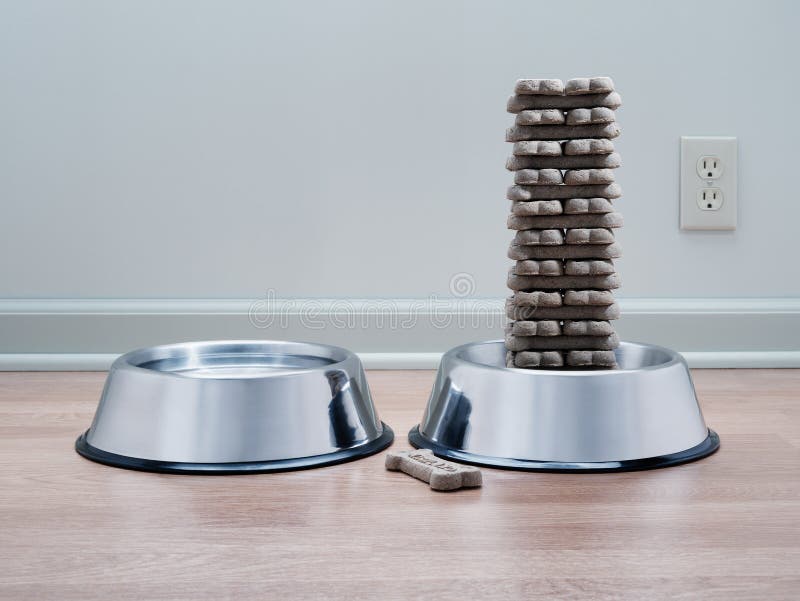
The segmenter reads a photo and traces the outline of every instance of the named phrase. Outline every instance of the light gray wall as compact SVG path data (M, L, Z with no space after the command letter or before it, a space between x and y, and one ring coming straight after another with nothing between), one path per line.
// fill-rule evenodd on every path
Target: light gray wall
M504 104L517 77L569 77L593 74L611 74L623 95L620 181L626 196L618 203L627 220L620 237L626 254L620 264L626 297L800 297L796 239L800 210L794 178L799 165L800 120L788 117L800 97L798 72L800 4L788 1L448 2L413 1L157 2L114 1L46 2L19 0L0 4L0 298L255 298L271 287L279 296L338 297L417 297L447 293L451 274L468 271L476 278L478 296L504 296L508 172L502 168L509 149L502 136L511 119ZM678 230L678 137L682 135L736 135L740 142L740 226L732 233L685 233Z

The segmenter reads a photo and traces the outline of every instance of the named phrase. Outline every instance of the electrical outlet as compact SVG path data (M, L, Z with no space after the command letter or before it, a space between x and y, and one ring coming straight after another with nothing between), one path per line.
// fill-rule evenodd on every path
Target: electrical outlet
M731 230L737 228L737 139L733 137L705 137L683 136L681 140L680 228L686 230Z
M721 177L723 169L723 162L719 157L712 155L708 156L702 156L697 163L697 172L701 179L716 179Z
M709 211L718 210L722 207L724 200L724 196L722 190L719 188L703 188L697 191L697 203L700 209Z

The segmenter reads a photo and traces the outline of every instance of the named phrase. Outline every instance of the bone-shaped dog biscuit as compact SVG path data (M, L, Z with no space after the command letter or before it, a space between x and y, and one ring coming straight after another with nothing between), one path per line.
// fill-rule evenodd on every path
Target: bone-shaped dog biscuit
M563 354L558 351L546 351L542 352L532 351L514 352L508 351L506 357L506 363L507 367L528 367L560 367L564 365L564 361Z
M385 465L387 470L394 471L401 471L418 479L429 483L431 489L441 491L450 491L465 487L480 487L482 483L482 476L480 470L475 467L462 465L443 460L435 456L431 450L421 449L408 451L390 451L386 456Z
M563 211L563 206L561 200L538 200L534 201L527 201L515 202L512 207L512 214L523 216L544 215L560 215Z
M512 242L508 251L508 258L515 260L540 259L606 259L617 258L622 255L620 246L616 243L604 245L596 244L573 244L551 245L523 245Z
M612 260L606 259L591 259L579 260L569 259L564 262L564 275L605 275L615 273L615 267Z
M614 350L572 350L565 353L566 355L565 363L570 366L575 367L616 367L616 360Z
M601 213L608 213L613 212L614 208L610 200L606 198L597 197L595 198L574 198L565 200L562 205L563 213L568 214Z
M507 219L507 228L514 230L563 228L569 229L578 228L615 228L622 227L623 223L622 215L618 213L592 213L565 215L546 215L522 216L512 213Z
M592 139L572 139L565 142L563 149L562 154L571 156L576 155L597 155L610 154L614 152L614 144L610 139L604 138L594 138Z
M507 332L505 336L505 343L507 350L515 352L533 350L614 350L619 344L619 339L615 333L608 336L551 336L547 337L537 336L517 336Z
M568 170L564 176L563 183L570 185L589 185L613 183L616 180L612 169L586 169L584 170ZM515 182L516 183L525 183L523 182Z
M559 321L553 320L540 320L538 321L528 320L518 321L511 323L506 326L506 333L512 334L518 336L557 336L562 335L562 327Z
M510 156L506 162L506 169L513 171L524 169L542 169L547 168L566 169L616 168L621 166L621 156L615 152L610 154L596 155L560 155L549 156L541 154L524 154Z
M573 95L594 94L609 93L614 91L614 84L611 78L606 76L598 76L600 77L582 78L577 78L569 79L564 87L566 95Z
M515 237L514 242L519 245L564 245L564 235L560 229L541 229L539 230L526 230L518 231Z
M539 289L544 290L567 289L594 289L604 291L612 290L620 287L622 283L617 273L607 275L587 276L560 276L520 275L509 273L507 280L507 287L514 291L527 291Z
M562 155L562 147L560 142L556 141L522 141L514 144L513 155L532 156L558 156ZM589 153L581 153L584 154L591 154Z
M570 215L599 214L610 213L614 211L614 206L610 200L603 198L575 198L571 199L536 200L532 201L517 201L512 204L511 213L518 216L557 215L566 214Z
M518 79L514 89L517 94L542 95L555 95L559 96L565 94L565 86L562 80L558 79Z
M573 351L533 351L507 352L506 359L507 367L523 368L544 367L616 367L614 351L608 350L577 350Z
M578 228L576 229L570 229L566 230L566 235L565 240L566 244L598 244L605 245L614 243L615 239L613 232L609 229L603 228Z
M609 321L591 320L565 320L562 329L562 333L566 336L609 336L615 332ZM513 334L525 334L524 329L518 331L512 331Z
M586 290L587 289L579 290L574 289L572 290L565 290L563 298L563 304L571 306L583 306L610 305L615 303L614 298L610 289Z
M618 126L614 122L605 124L569 125L542 125L526 126L516 125L506 130L506 141L511 142L544 140L556 140L601 139L612 139L618 137L621 133ZM606 154L595 152L593 153L570 153L573 154Z
M565 123L565 117L563 111L556 109L545 109L541 110L528 110L519 112L514 121L518 125L532 126L537 125L559 125ZM581 110L590 111L590 115L592 109L579 109ZM612 112L612 121L613 119L613 110Z
M583 198L591 198L600 197L608 199L621 197L622 191L617 183L601 185L582 185L578 186L562 185L539 185L531 186L515 185L508 188L506 196L508 200L520 201Z
M614 243L614 235L610 229L602 228L578 228L566 230L566 239L560 229L537 229L517 230L513 243L520 246L531 245L560 245L564 244L571 245L582 245L586 244L599 245L606 245ZM591 258L605 258L601 254Z
M553 276L564 275L564 265L563 260L549 259L547 260L529 260L517 261L513 267L513 272L518 275L548 275ZM586 273L587 274L569 274L572 275L598 275Z
M585 108L604 107L615 109L622 105L620 94L613 92L593 94L566 95L560 96L554 95L517 94L510 97L507 103L507 112L512 113L518 113L525 110L536 109L559 108L567 111L578 108Z
M516 184L533 185L554 185L563 183L563 177L561 171L557 169L544 169L538 170L534 169L516 170L514 180Z
M593 108L582 108L571 110L566 114L566 125L579 125L603 123L610 123L615 121L615 114L612 109L605 107L597 107ZM522 124L517 116L517 124ZM523 114L524 112L517 115Z
M506 314L509 319L517 321L532 320L601 320L617 320L620 316L619 306L615 303L610 305L580 306L556 306L534 305L528 306L515 303L514 296L506 300ZM515 295L528 294L519 292Z
M539 290L532 292L517 292L508 299L520 306L531 307L561 307L563 303L562 295L558 292L552 292Z

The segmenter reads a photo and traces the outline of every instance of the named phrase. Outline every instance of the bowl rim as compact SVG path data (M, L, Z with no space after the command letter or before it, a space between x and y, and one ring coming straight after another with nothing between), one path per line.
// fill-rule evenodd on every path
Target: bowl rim
M591 462L580 462L522 459L476 454L447 447L429 439L420 432L418 424L409 430L408 439L412 447L432 450L436 456L468 464L491 468L533 472L568 473L596 473L638 471L669 467L699 460L715 453L720 447L720 438L714 430L707 428L707 437L695 446L679 451L662 455L632 459Z
M307 367L288 367L276 369L272 372L234 378L209 376L202 379L210 381L263 380L312 372L319 370L344 369L342 365L354 359L361 365L360 360L356 354L346 348L313 342L264 339L211 339L209 340L191 341L141 347L122 354L112 363L110 370L128 370L150 374L160 377L166 377L196 381L197 377L177 371L160 370L142 366L147 362L181 355L192 349L201 353L203 349L232 346L261 347L272 345L284 348L287 352L275 352L269 354L280 355L302 354L288 352L289 349L302 349L304 355L331 361L323 365Z
M621 341L619 346L637 347L657 350L662 352L668 357L667 361L651 365L635 368L619 369L584 369L576 368L564 369L554 368L532 369L494 365L472 361L463 356L465 350L479 346L494 344L506 345L503 339L472 342L452 348L443 355L440 365L446 360L475 366L485 369L506 372L535 377L544 374L552 376L587 377L613 377L636 372L661 370L682 363L688 371L688 365L680 353L666 347L646 343L631 341Z
M325 467L356 460L375 454L389 447L394 442L394 433L391 427L381 421L382 430L380 436L370 441L357 445L318 455L271 460L232 462L180 462L140 458L134 456L122 455L100 449L91 445L87 440L88 430L83 433L76 439L74 447L78 454L89 460L114 467L139 471L173 474L206 475L240 475L283 472Z

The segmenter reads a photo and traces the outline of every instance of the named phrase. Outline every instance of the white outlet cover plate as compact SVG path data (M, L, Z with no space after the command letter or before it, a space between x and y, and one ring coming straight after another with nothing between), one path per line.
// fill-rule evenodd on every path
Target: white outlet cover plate
M684 230L732 230L737 228L738 198L737 190L738 156L737 137L716 137L682 136L681 140L680 175L680 228ZM713 179L701 178L697 170L698 160L704 156L718 157L722 162L723 167L721 176ZM703 188L715 188L721 190L724 200L718 210L703 210L698 204L698 194L702 193Z

